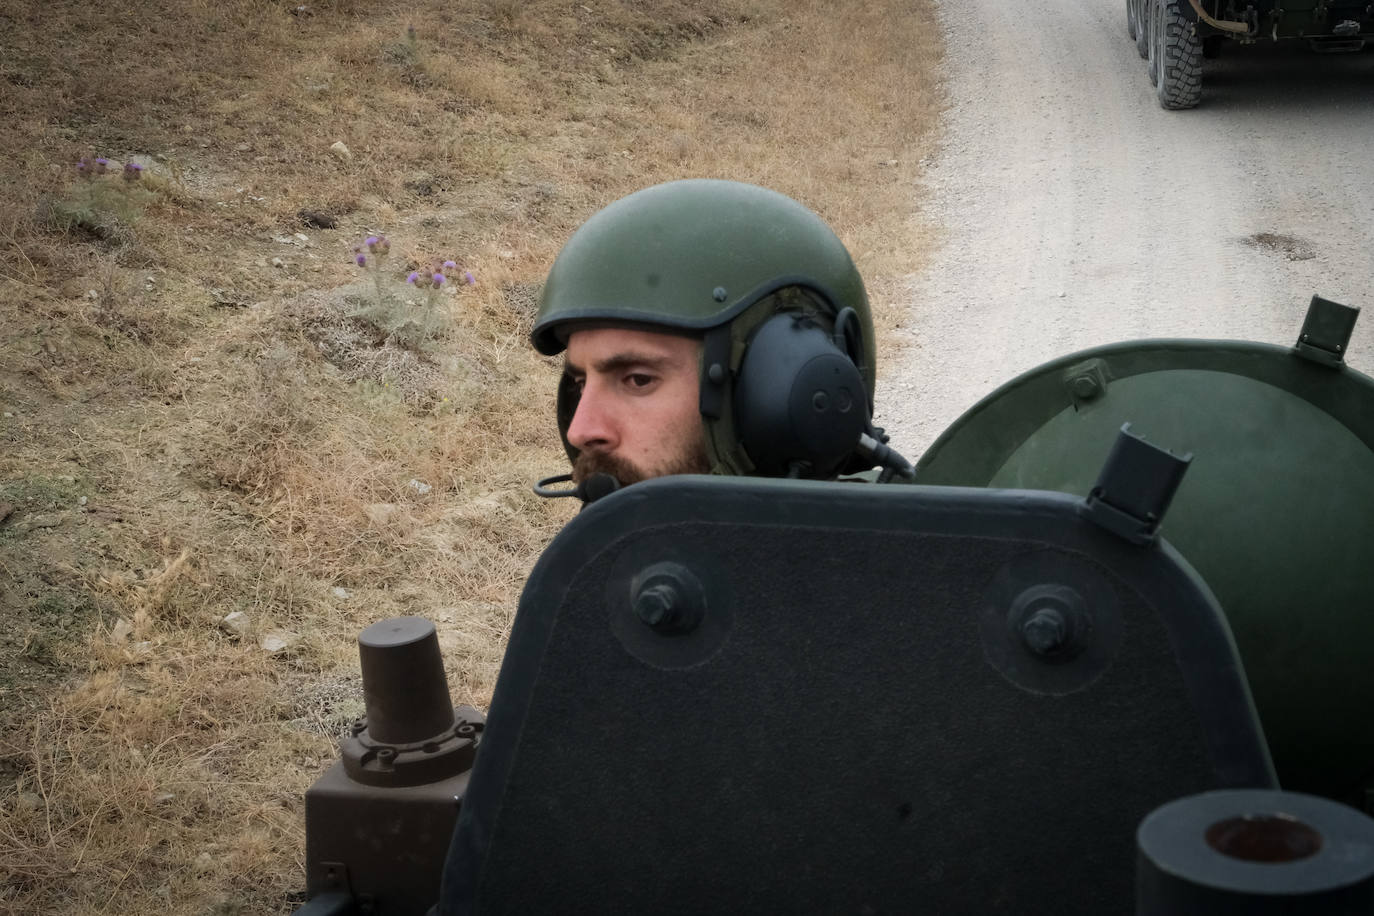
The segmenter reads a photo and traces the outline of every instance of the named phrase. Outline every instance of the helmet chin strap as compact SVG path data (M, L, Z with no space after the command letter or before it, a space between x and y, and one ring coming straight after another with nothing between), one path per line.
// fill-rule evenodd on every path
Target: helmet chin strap
M614 476L604 473L593 473L574 487L554 489L553 485L572 482L572 474L566 473L542 479L535 484L533 491L538 495L545 498L578 497L585 506L612 493L622 486Z

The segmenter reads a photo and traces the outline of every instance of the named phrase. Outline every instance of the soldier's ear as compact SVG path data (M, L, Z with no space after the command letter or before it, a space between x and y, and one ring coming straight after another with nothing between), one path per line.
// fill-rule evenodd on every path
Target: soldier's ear
M580 401L580 390L572 376L565 370L561 375L558 385L556 399L556 417L561 440L571 463L575 462L580 452L572 446L567 437L567 433Z

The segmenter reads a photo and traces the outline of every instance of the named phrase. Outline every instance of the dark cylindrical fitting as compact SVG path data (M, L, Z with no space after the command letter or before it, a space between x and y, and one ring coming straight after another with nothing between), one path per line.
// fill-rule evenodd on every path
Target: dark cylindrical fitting
M1262 790L1222 790L1187 797L1159 807L1143 820L1137 832L1136 915L1141 916L1342 916L1374 913L1374 820L1354 809L1326 799L1298 793Z
M1036 610L1023 622L1021 630L1023 639L1028 648L1038 654L1046 654L1061 648L1068 637L1068 625L1061 610L1054 607L1043 607Z
M454 729L455 721L435 628L428 619L410 616L386 619L363 630L358 639L367 719L367 730L372 740L379 743L398 745L422 742Z
M666 583L659 583L643 589L634 599L634 610L643 622L651 626L672 626L676 616L676 606L682 602L673 587Z
M664 561L647 568L632 581L631 605L634 613L642 622L662 635L681 635L695 630L701 621L705 610L706 597L701 584L691 570L678 562Z

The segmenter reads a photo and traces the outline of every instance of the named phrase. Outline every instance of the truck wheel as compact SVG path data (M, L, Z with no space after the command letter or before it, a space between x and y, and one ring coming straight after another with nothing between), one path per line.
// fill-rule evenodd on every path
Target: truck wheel
M1133 40L1137 38L1136 7L1136 0L1126 0L1126 15L1128 36Z
M1154 0L1135 0L1136 26L1135 38L1137 51L1142 59L1148 59L1149 51L1149 37L1150 9L1153 5Z
M1202 76L1202 42L1196 32L1195 24L1179 11L1180 0L1156 0L1158 22L1156 29L1157 96L1162 107L1169 110L1194 108L1201 98Z
M1147 66L1149 79L1152 86L1158 86L1159 62L1159 47L1160 43L1159 30L1159 23L1162 17L1161 10L1162 3L1166 0L1142 0L1145 4L1145 27L1147 39Z

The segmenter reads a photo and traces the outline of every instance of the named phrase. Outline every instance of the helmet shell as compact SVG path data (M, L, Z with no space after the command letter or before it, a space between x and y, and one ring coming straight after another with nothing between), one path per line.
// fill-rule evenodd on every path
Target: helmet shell
M641 325L695 333L729 323L752 305L777 290L791 286L807 288L838 311L847 306L857 311L863 344L863 373L871 400L874 386L874 338L870 309L861 278L841 240L816 214L788 197L767 189L730 180L690 179L661 184L636 192L600 210L575 232L559 254L546 280L531 338L537 351L549 356L564 350L569 326L581 323Z

